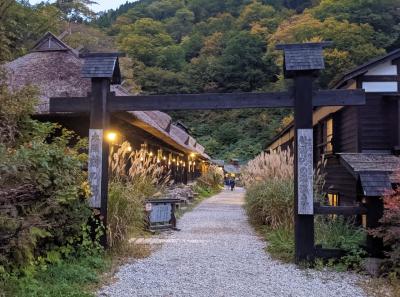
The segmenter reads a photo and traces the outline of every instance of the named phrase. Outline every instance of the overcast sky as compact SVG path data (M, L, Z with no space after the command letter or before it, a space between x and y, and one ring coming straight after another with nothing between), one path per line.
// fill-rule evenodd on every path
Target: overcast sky
M100 4L96 5L92 5L92 9L97 12L106 10L118 8L121 4L123 4L127 2L133 2L136 0L128 0L130 1L124 0L95 0L95 1ZM32 4L36 4L44 1L42 0L30 0L29 2ZM49 1L52 2L54 1Z

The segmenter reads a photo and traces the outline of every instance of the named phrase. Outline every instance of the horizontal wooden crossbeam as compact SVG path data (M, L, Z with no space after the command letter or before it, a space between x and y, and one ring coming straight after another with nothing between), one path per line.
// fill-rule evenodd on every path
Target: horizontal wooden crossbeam
M346 253L344 250L340 249L334 249L322 248L322 246L321 245L317 245L315 248L315 257L324 259L328 260L329 259L338 259L346 255Z
M334 215L332 214L338 215L342 215L347 216L365 214L367 213L367 209L365 207L359 206L320 206L318 203L314 204L314 212L315 214L328 215Z
M117 96L111 94L108 103L108 110L111 112L123 111L172 110L205 110L228 109L265 108L276 108L283 107L290 108L294 107L294 95L287 92L279 92L277 93L220 93L212 94L208 93L202 94L179 94L157 95ZM324 106L334 106L361 105L365 104L365 94L363 90L330 90L328 91L315 91L313 98L313 104L315 107ZM90 111L90 99L87 97L61 97L50 99L50 112L86 112Z

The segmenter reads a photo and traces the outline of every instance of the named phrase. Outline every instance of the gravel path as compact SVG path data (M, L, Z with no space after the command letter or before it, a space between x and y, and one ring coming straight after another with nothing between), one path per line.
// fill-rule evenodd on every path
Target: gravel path
M101 290L97 296L123 297L128 296L183 296L187 297L196 296L203 297L225 296L306 297L358 297L365 296L361 288L356 285L358 277L351 274L298 269L293 265L280 263L271 259L264 250L265 244L256 236L248 222L242 206L244 192L238 188L235 192L225 191L203 202L191 212L185 214L178 224L182 231L171 234L161 248L153 253L150 257L122 266L116 276L117 282Z

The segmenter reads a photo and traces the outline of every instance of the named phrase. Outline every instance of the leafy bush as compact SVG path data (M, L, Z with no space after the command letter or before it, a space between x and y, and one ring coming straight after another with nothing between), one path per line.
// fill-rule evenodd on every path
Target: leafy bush
M383 198L384 206L384 214L380 221L380 225L377 229L370 230L370 234L382 239L384 244L387 249L386 255L387 257L382 267L382 272L385 274L391 274L392 277L396 278L400 278L400 190L398 186L394 191L386 193ZM396 174L400 174L398 171Z
M315 236L316 244L321 244L323 248L335 248L344 250L347 254L338 261L332 261L338 268L342 267L343 271L350 268L355 269L359 269L361 265L364 256L366 256L366 252L360 247L365 243L366 235L365 230L360 227L355 226L353 222L349 218L339 217L327 217L317 216L315 219Z
M11 146L15 143L17 137L20 136L21 125L29 118L29 114L33 112L35 104L37 101L37 93L35 88L30 86L22 88L14 92L10 92L7 85L4 82L5 75L4 71L0 68L0 144Z
M270 181L260 182L253 185L248 188L246 194L246 205L245 203L246 210L251 220L256 224L261 225L265 225L273 229L283 226L288 227L293 225L293 201L294 189L292 180L268 180Z
M0 248L1 252L0 265L8 269L36 264L38 257L48 258L51 250L64 248L62 253L72 252L74 246L83 242L83 229L91 214L86 201L89 192L85 174L83 170L86 158L85 154L78 153L86 143L78 140L71 132L64 130L54 124L41 123L30 120L25 122L26 130L22 129L14 149L0 143L0 221L4 222L0 228ZM52 137L52 142L47 142L48 137ZM55 136L56 132L61 134Z
M99 274L104 271L109 267L109 262L101 253L94 255L87 255L83 257L69 258L53 264L46 269L37 271L34 275L26 275L21 277L17 277L13 275L9 277L5 283L0 282L0 296L29 297L89 297L94 296L87 287L89 284L100 283Z
M23 271L27 276L33 274L38 267L45 269L48 263L58 263L62 258L74 253L79 249L81 253L93 248L97 249L97 245L93 244L87 222L92 213L86 202L89 193L89 189L84 169L87 159L86 154L81 153L86 147L86 142L75 136L72 132L62 129L59 125L34 121L30 117L37 100L37 93L35 88L29 86L13 91L9 90L4 80L4 76L0 73L0 279L6 277L11 270L17 275Z
M344 217L338 217L332 218L328 217L316 216L315 223L316 243L328 248L335 248L342 249L348 251L360 246L365 240L366 234L364 230L360 228L355 226Z

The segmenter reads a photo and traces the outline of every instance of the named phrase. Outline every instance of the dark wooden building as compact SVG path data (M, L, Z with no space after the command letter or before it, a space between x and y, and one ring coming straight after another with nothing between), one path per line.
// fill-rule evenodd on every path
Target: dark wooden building
M6 64L5 69L7 73L7 82L10 89L17 89L27 85L33 85L37 87L39 92L39 102L35 116L39 120L59 123L63 126L76 132L81 136L88 136L89 126L89 113L49 113L49 97L85 97L91 88L91 81L81 77L81 71L84 64L84 59L80 58L78 51L70 47L52 33L46 33L28 54ZM110 130L117 132L118 136L115 146L127 140L131 145L133 150L145 149L148 153L157 157L159 161L170 168L175 181L185 183L198 176L206 168L210 158L204 151L204 147L200 144L186 131L179 125L174 124L168 114L158 111L131 111L112 114ZM117 96L131 95L120 85L112 85L112 90Z
M366 102L365 106L339 107L326 107L316 108L313 114L314 136L314 162L316 166L324 158L326 159L325 174L325 191L327 195L327 199L331 205L354 205L363 202L369 209L368 215L360 218L364 226L374 227L382 213L383 207L381 196L388 190L400 182L393 173L400 168L400 118L400 49L365 64L345 74L335 85L334 89L364 89L366 93ZM285 149L293 146L293 139L294 135L293 124L290 124L274 138L267 148L268 150Z

